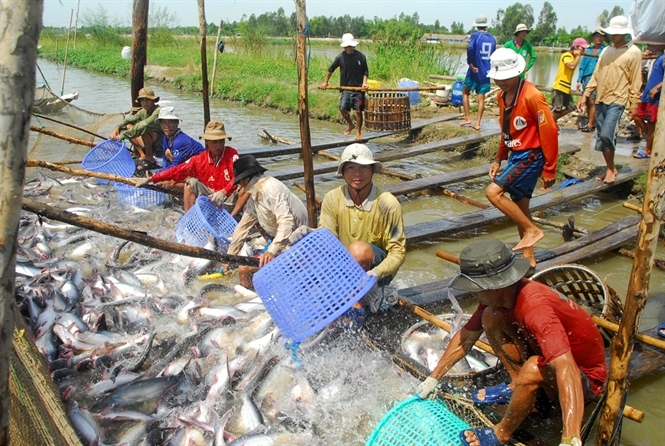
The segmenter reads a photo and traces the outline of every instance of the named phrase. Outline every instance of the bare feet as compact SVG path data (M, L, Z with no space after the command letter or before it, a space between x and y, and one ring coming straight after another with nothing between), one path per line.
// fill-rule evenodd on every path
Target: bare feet
M460 123L461 128L462 127L468 127L472 125L470 124L472 124L470 120L466 120Z
M525 231L524 235L520 241L512 250L515 251L521 250L527 248L533 247L536 243L544 237L544 233L540 230L536 228L535 230L531 230Z
M474 125L472 125L471 128L478 131L480 130L480 125L478 124Z
M355 131L355 126L350 126L344 133L345 136L348 136L354 129Z
M356 141L360 141L364 139L363 138L361 134L362 133L357 133L355 139Z
M615 182L617 173L616 171L607 170L607 171L604 177L604 182L607 184L611 184Z

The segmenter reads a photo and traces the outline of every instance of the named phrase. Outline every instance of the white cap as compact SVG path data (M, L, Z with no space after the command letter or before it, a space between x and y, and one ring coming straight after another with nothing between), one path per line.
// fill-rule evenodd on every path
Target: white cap
M157 120L162 120L160 119L169 120L176 120L180 121L181 119L175 114L174 107L169 106L167 107L162 107L159 112L159 114Z
M603 29L603 33L610 35L621 35L632 34L631 30L628 27L628 19L623 16L616 16L611 19L608 27Z
M485 28L489 26L488 24L488 20L486 16L481 14L477 16L475 23L472 25L478 28Z
M487 75L490 78L497 80L504 80L519 76L524 70L526 63L524 58L511 49L503 47L498 49L490 56L490 65L491 67Z
M344 33L342 37L342 41L340 45L343 49L349 46L355 47L359 42L353 38L355 37L350 33Z
M374 160L373 154L369 148L363 144L355 143L346 147L342 154L340 163L338 167L337 175L343 175L343 168L346 163L350 162L362 165L373 165L373 172L378 173L382 168L382 164L379 162Z

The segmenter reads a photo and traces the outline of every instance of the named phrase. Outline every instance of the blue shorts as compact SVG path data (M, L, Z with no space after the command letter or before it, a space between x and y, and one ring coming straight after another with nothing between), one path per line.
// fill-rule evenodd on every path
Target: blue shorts
M374 268L380 264L387 257L387 253L383 250L375 245L370 243L370 245L374 253L374 258L372 263L371 268ZM377 285L381 287L388 284L392 281L393 277L391 276L386 276L378 281Z
M464 86L468 88L473 92L479 95L484 95L490 91L490 83L485 84L481 83L477 83L471 80L470 76L466 76L464 82Z
M515 203L525 197L530 199L543 170L545 160L541 149L530 149L532 150L515 151L511 152L508 160L508 164L499 177L495 178L494 182L503 189L504 192L509 192L511 198Z
M353 109L361 113L364 109L365 99L365 94L362 92L343 90L341 96L339 109L349 111Z
M620 120L625 107L619 104L613 104L609 105L602 103L596 103L596 119L597 135L595 147L595 151L612 150L616 150L616 141Z

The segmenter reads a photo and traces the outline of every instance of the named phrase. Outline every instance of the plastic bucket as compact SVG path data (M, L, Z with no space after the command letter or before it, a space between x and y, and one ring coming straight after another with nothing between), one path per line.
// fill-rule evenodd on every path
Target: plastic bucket
M402 78L398 84L398 87L403 88L419 88L419 83L415 81L406 78ZM420 104L420 95L419 91L409 91L408 94L410 105L416 105Z
M81 164L84 169L95 172L118 175L129 178L135 173L136 166L129 152L121 141L110 140L106 140L91 149L85 156ZM101 184L108 184L109 180L97 179L97 182Z
M254 288L260 297L273 320L285 338L298 342L317 332L336 319L349 309L367 293L376 282L375 278L367 274L337 238L327 229L318 229L305 237L289 249L261 268L253 277Z
M137 188L124 183L117 183L117 182L113 184L117 192L119 204L129 206L136 206L142 208L147 208L161 205L166 199L168 194L149 189L141 188Z
M231 238L237 224L236 220L224 209L220 209L211 202L208 197L200 196L196 200L195 205L190 208L177 223L175 230L177 242L193 246L204 247L209 241L212 235L217 241L218 247L217 251L226 252L231 241Z
M371 89L378 89L381 87L381 83L380 81L368 79L367 82L368 87Z

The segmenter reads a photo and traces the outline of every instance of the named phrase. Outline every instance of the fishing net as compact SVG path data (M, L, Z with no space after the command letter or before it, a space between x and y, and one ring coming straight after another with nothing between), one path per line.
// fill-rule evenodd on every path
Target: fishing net
M35 96L38 107L34 108L31 123L31 131L27 158L61 164L74 164L70 167L78 168L85 155L100 139L85 131L99 135L105 138L110 134L113 129L123 118L123 114L102 114L85 110L65 101L60 100L56 94L47 87L39 87ZM25 182L39 178L39 173L53 177L63 175L47 169L34 167L26 168ZM77 143L70 140L62 139L63 137L87 142L88 144Z

